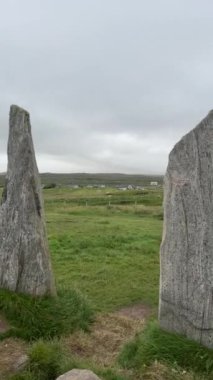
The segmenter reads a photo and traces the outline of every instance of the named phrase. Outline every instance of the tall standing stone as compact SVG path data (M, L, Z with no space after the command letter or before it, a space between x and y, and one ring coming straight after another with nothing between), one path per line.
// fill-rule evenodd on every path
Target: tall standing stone
M180 333L213 349L213 111L211 111L201 123L178 142L170 153L169 162L165 179L164 212L164 228L161 249L161 266L159 318L161 327L169 331Z
M8 152L8 167L5 187L3 191L0 209L0 287L18 292L27 293L33 295L51 295L55 294L55 289L48 249L44 218L43 202L42 198L40 181L35 156L31 132L30 117L28 112L14 105L10 109Z

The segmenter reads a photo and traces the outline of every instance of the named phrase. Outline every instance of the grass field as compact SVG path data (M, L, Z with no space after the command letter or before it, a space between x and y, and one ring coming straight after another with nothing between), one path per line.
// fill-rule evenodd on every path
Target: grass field
M14 295L4 291L0 291L0 308L13 327L12 336L21 337L20 341L14 340L10 334L0 335L0 377L5 380L55 380L58 375L72 368L90 368L104 380L211 380L213 375L213 355L211 351L201 347L197 344L180 337L162 332L155 322L149 326L148 317L135 319L119 313L124 310L132 310L138 306L145 310L152 319L157 315L159 279L159 249L161 240L163 216L162 209L162 187L153 189L121 191L114 188L93 189L87 188L72 189L68 188L56 188L43 190L49 244L58 293L57 299L33 300L26 296ZM29 361L25 371L12 377L8 376L8 360L20 350L29 352ZM6 371L4 377L1 373L1 367ZM29 349L29 344L33 339L34 343ZM23 338L29 342L23 344ZM11 340L4 340L9 336Z
M77 190L59 189L50 189L44 191L47 226L54 270L58 287L74 287L81 290L89 299L97 311L109 311L114 310L124 305L140 302L156 307L158 302L159 258L158 254L162 228L162 192L158 190L142 193L134 191L121 192L110 189L81 189Z

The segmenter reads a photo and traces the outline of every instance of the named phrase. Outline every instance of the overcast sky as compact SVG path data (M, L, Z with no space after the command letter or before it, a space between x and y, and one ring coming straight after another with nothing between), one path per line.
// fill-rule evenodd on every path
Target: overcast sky
M6 150L8 131L8 114L10 104L17 104L30 111L33 136L39 170L55 172L98 172L149 173L161 174L165 171L169 152L175 143L204 117L213 106L213 0L31 0L0 0L0 172L6 171Z

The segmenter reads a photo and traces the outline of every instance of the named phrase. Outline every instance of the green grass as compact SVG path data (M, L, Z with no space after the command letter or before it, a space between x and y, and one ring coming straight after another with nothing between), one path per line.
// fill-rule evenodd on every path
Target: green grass
M213 379L213 351L202 346L197 343L186 338L180 335L172 334L161 330L156 322L152 322L145 328L143 332L132 341L127 343L120 355L119 361L122 366L129 369L139 370L143 371L144 368L154 362L159 361L165 363L173 368L178 367L187 370L192 370L196 373L206 375L206 378Z
M11 377L11 380L55 380L59 375L63 373L64 365L66 362L66 356L61 347L58 341L53 341L47 342L40 340L33 344L28 353L29 358L26 367L22 372L15 375ZM71 366L71 358L69 365Z
M90 305L97 312L103 312L113 311L123 306L139 303L147 304L156 310L158 303L159 265L159 249L162 231L162 189L149 189L145 192L130 191L122 192L115 189L78 189L74 190L59 188L44 190L45 209L48 237L53 267L58 293L58 299L43 298L43 299L8 293L10 292L0 291L0 307L13 328L9 333L29 340L35 340L40 338L51 339L62 334L66 334L77 328L87 328L93 316ZM105 380L123 380L124 376L113 369L98 368L91 362L85 363L77 362L74 366L90 368ZM16 378L16 380L38 380L40 375L31 367ZM66 370L71 369L72 363L66 363ZM79 292L84 295L79 297ZM64 289L73 289L68 291Z
M59 376L75 368L83 369L88 368L88 364L78 360L72 358L63 348L60 342L56 340L51 341L47 341L39 340L30 347L28 354L28 362L25 368L21 372L10 377L10 380L55 380ZM102 378L106 380L125 380L126 378L117 374L115 370L111 369L105 369L95 366L91 369L98 375Z
M99 197L101 202L109 191L85 189L74 190L62 189L51 189L44 192L47 224L53 266L58 287L63 286L75 287L88 297L97 311L107 311L114 310L122 306L137 302L144 302L156 308L158 301L159 263L159 247L161 239L162 225L162 209L159 205L162 201L162 193L151 191L147 194L143 205L136 204L122 205L99 205L88 206L84 204L79 206L79 199L88 199L88 205ZM117 193L115 189L111 193ZM154 205L148 205L152 201ZM132 197L136 196L133 191ZM71 198L73 202L68 202Z
M39 341L32 346L29 352L29 371L36 375L37 380L53 380L60 375L64 355L60 346L59 342L52 342L46 343L42 341Z
M142 204L144 205L161 206L162 202L162 192L160 189L156 190L149 189L141 190L135 190L119 191L121 190L107 188L103 190L99 189L90 189L86 188L78 189L70 189L59 188L55 189L45 189L44 193L49 196L46 199L46 203L51 204L51 202L55 202L64 204L68 205L89 206L94 206L125 205L129 205L133 204L137 205Z
M87 329L93 317L92 309L103 313L116 310L123 306L139 303L147 304L157 311L158 299L159 269L159 249L162 233L162 189L146 189L146 191L128 191L122 192L115 189L81 189L56 188L44 190L46 220L51 256L58 292L58 298L36 298L0 291L0 308L13 327L8 334L18 336L28 340L35 340L40 338L51 339L79 328ZM161 331L156 324L151 324L121 351L119 362L124 367L123 373L117 362L110 368L100 368L90 360L72 358L62 351L60 341L45 342L40 340L33 345L30 354L30 360L26 369L11 379L15 380L55 380L56 376L73 368L89 368L102 378L108 380L124 380L124 372L129 380L139 378L168 380L187 379L213 379L213 353L195 343L178 336ZM154 362L166 364L165 372L154 373L152 367ZM186 370L189 377L183 377L184 370Z
M47 298L33 298L0 290L0 308L12 326L11 331L5 335L15 335L31 341L43 337L51 337L60 335L78 328L87 328L92 315L90 304L94 310L103 312L115 310L122 306L140 302L156 307L158 302L159 261L158 253L161 238L162 222L162 209L158 204L162 199L162 194L160 190L151 190L145 194L145 204L149 198L153 200L154 205L137 205L130 203L129 205L95 206L78 205L80 199L95 199L99 198L103 200L110 193L112 198L124 197L123 193L115 189L79 189L75 190L57 188L44 190L46 219L49 243L58 292L59 296L55 299ZM137 191L127 192L125 197L137 197ZM72 198L71 204L67 201Z
M1 340L6 336L14 336L29 340L34 340L40 338L53 338L80 328L86 330L92 320L93 316L92 310L82 295L78 292L74 290L66 290L64 289L58 292L58 296L53 298L47 297L38 297L34 298L30 296L15 293L4 290L0 290L0 309L4 314L8 321L10 321L11 329L7 332L0 335Z

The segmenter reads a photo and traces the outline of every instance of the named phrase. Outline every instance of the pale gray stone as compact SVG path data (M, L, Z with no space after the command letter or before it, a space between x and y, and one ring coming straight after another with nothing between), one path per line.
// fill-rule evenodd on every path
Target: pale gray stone
M92 371L84 369L74 369L58 377L56 380L101 380L98 376L93 373Z
M49 255L44 218L44 212L40 181L35 156L31 132L30 117L28 112L14 105L10 109L8 152L8 167L5 187L3 191L0 212L0 287L13 291L27 293L33 295L38 295L55 294L55 288L52 273Z
M14 362L13 366L13 370L19 372L17 371L22 371L26 366L28 363L28 356L26 355L22 355Z
M160 326L167 331L180 333L213 349L213 111L211 111L203 121L176 144L169 156L169 162L165 179L164 212L164 228L161 249L161 267L159 316Z

